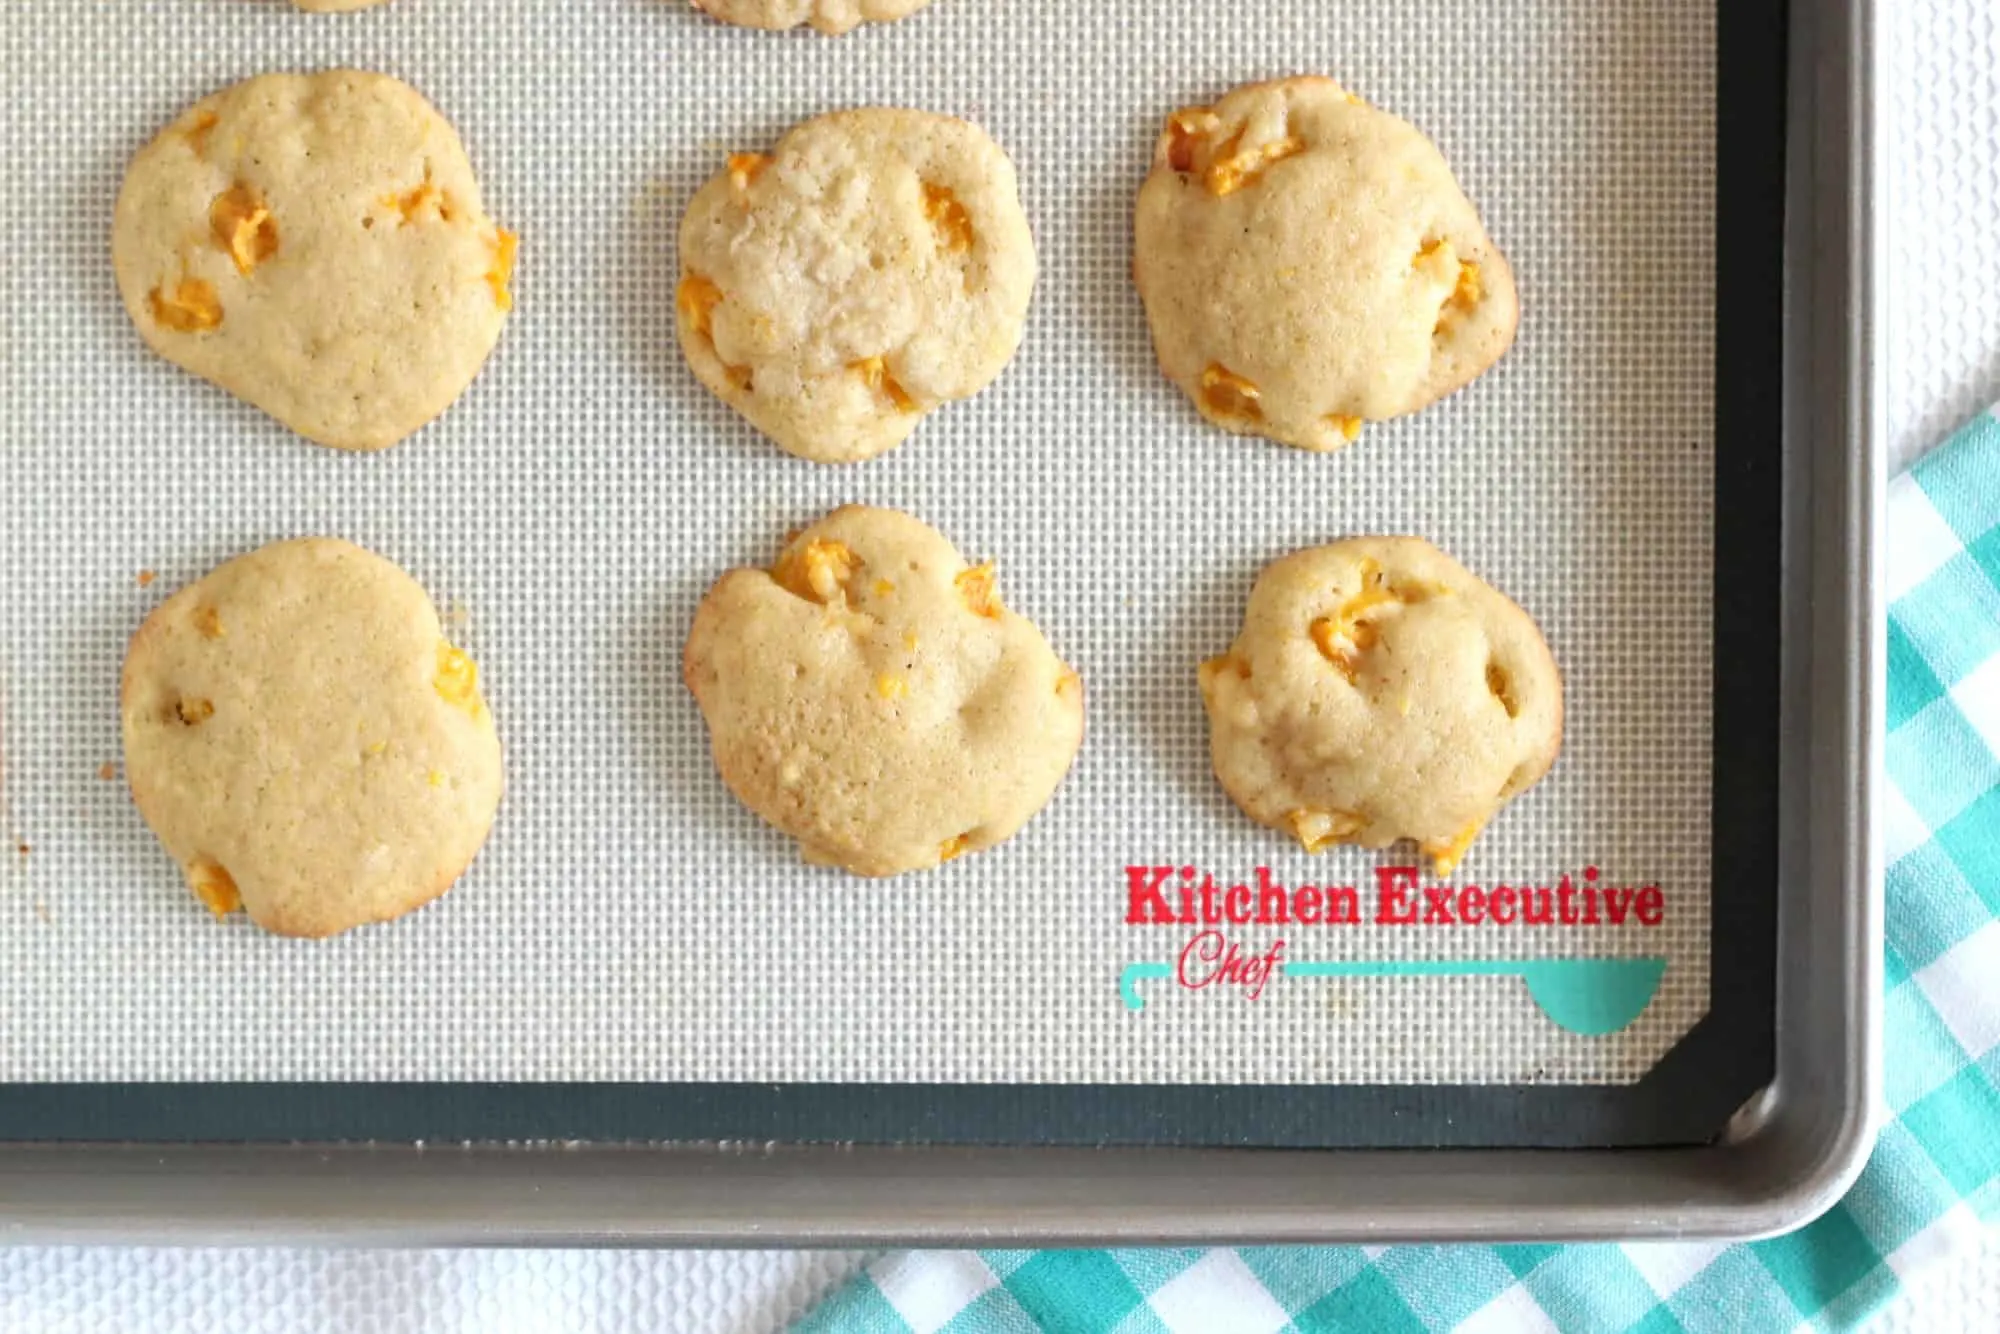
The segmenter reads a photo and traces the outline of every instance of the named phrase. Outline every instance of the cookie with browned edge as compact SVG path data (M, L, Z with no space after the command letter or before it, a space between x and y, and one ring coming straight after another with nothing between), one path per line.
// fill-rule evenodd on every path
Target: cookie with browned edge
M1563 685L1556 663L1537 626L1523 610L1431 544L1413 537L1362 537L1298 552L1270 564L1256 580L1238 637L1228 652L1201 665L1199 683L1210 721L1213 770L1235 803L1256 821L1294 836L1309 853L1342 842L1377 848L1413 839L1446 875L1500 808L1545 776L1559 751L1563 725Z
M133 157L118 197L112 235L113 264L124 306L145 342L168 359L262 409L307 439L352 451L391 446L443 412L465 390L488 358L510 310L515 239L487 215L466 153L453 127L413 88L384 75L338 69L325 73L263 75L200 99Z
M903 441L928 412L981 391L1001 373L1021 342L1037 267L1010 159L982 130L960 119L917 111L877 108L824 115L790 130L768 154L739 154L693 198L681 227L677 328L688 363L703 384L789 453L822 463L850 462L878 455Z
M807 858L873 877L927 868L991 847L1014 834L1048 801L1078 753L1083 731L1083 685L1031 622L1003 605L991 564L970 565L946 538L917 519L894 510L852 506L838 510L789 540L770 569L732 569L711 590L698 608L684 651L685 679L707 721L715 763L729 789L750 809L798 842Z
M445 892L473 860L493 823L502 788L502 750L471 659L445 639L437 613L421 587L395 564L342 540L310 538L276 543L228 562L171 596L144 621L131 642L122 677L121 706L127 778L138 807L198 898L220 916L242 908L257 925L280 935L322 937L405 914Z
M1208 420L1233 432L1259 435L1312 451L1336 450L1357 437L1365 423L1411 414L1470 383L1507 352L1520 315L1512 272L1438 150L1414 127L1323 78L1294 78L1240 88L1209 107L1184 108L1168 117L1137 205L1134 271L1162 368Z

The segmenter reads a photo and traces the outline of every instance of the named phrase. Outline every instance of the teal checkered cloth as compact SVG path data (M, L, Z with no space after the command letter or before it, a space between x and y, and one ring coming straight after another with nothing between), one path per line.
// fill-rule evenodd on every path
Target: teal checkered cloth
M1353 1331L1381 1334L1434 1330L1711 1331L1728 1334L1852 1328L1892 1297L1916 1270L1976 1246L2000 1202L2000 562L2000 421L1985 416L1891 486L1887 541L1889 728L1882 830L1887 864L1886 1124L1873 1157L1849 1195L1822 1219L1786 1237L1745 1245L1625 1245L900 1253L883 1259L804 1319L799 1330L947 1334Z

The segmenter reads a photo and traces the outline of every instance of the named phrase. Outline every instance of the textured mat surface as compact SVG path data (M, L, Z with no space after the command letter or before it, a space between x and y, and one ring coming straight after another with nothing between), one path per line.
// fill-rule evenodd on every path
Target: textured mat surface
M341 18L246 0L116 6L24 0L0 9L0 185L0 459L5 829L33 851L0 859L0 1079L581 1079L1066 1081L1621 1081L1637 1077L1706 1007L1710 447L1713 23L1707 0L1267 3L1251 25L1231 6L942 0L909 21L839 39L730 30L678 0L406 0ZM1611 884L1662 887L1661 927L1323 927L1290 933L1290 961L1663 955L1667 979L1639 1023L1608 1039L1551 1023L1514 975L1288 979L1256 1001L1162 986L1136 1016L1119 999L1124 964L1174 958L1189 930L1124 925L1127 863L1370 888L1380 857L1349 849L1314 858L1240 816L1211 777L1194 667L1231 642L1254 571L1289 548L1370 530L1428 534L1532 611L1568 676L1567 750L1554 774L1485 833L1458 878L1549 885L1594 863ZM317 531L353 538L403 564L431 589L477 660L507 749L510 788L490 845L457 890L411 920L312 946L210 922L101 766L118 760L114 686L127 635L170 589L263 540ZM353 458L313 447L144 350L114 296L104 238L124 161L202 92L260 71L350 63L412 81L460 128L494 216L521 234L516 311L487 372L441 421L384 455ZM1520 273L1526 319L1503 368L1450 402L1324 458L1205 427L1158 372L1130 274L1130 206L1164 115L1248 78L1326 69L1437 139ZM1043 815L1006 848L887 885L812 870L723 790L676 660L696 599L724 568L770 560L787 529L855 499L911 509L981 558L1087 680L1090 732L1078 768ZM878 462L834 470L786 458L694 383L672 339L675 228L697 183L810 113L870 101L907 103L978 119L1018 162L1042 271L1025 347L1001 381ZM244 1023L245 997L283 1023ZM1236 933L1259 954L1277 931Z

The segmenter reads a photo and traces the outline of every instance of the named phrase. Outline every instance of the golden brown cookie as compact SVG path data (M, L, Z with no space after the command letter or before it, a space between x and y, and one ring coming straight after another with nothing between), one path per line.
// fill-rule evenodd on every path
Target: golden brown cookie
M770 155L739 155L691 201L680 235L682 274L676 301L679 338L691 367L704 384L790 453L819 462L849 462L878 455L906 439L926 412L976 393L998 376L1020 344L1035 277L1035 253L1009 159L983 131L964 121L923 112L877 108L837 113L806 122L784 135Z
M117 198L112 259L124 305L145 341L162 355L262 409L312 441L347 449L374 450L394 444L445 410L474 378L494 345L510 308L515 239L487 216L457 133L413 88L380 74L346 71L259 76L198 101L134 157Z
M903 18L928 4L931 0L692 0L696 7L730 24L761 29L790 29L806 23L828 34L843 34L862 24L887 22Z
M1238 639L1227 653L1203 664L1198 677L1210 720L1213 769L1230 796L1253 819L1294 836L1311 853L1340 842L1377 847L1414 839L1446 875L1501 807L1545 775L1561 747L1563 682L1536 624L1521 609L1426 541L1409 537L1367 537L1302 551L1270 564L1256 580Z
M1212 106L1183 109L1168 118L1137 206L1135 272L1162 368L1209 420L1234 432L1261 435L1308 450L1333 451L1357 437L1364 423L1410 414L1468 384L1506 353L1519 320L1512 273L1436 148L1408 123L1364 103L1327 78L1303 77L1239 88Z
M873 877L932 867L1009 838L1048 801L1079 750L1083 728L1082 681L1055 654L1034 624L1003 606L991 564L970 566L944 536L906 513L852 505L836 511L788 541L772 569L733 569L712 588L696 614L684 654L685 679L708 723L714 759L727 786L747 807L800 843L807 858Z
M121 701L127 777L136 803L197 896L220 916L242 907L259 926L280 935L319 937L402 915L444 893L472 861L491 827L502 789L501 750L471 659L447 642L425 591L397 566L345 541L311 538L277 543L228 562L161 603L134 635L123 671Z

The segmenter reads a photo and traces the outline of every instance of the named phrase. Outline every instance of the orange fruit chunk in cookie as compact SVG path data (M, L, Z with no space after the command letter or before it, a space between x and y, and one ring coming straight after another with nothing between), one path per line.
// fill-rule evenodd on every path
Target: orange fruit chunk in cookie
M1485 679L1488 690L1501 705L1511 719L1519 715L1519 704L1512 694L1512 681L1509 673L1496 661L1489 661L1485 670Z
M1477 262L1459 261L1449 242L1440 239L1427 242L1417 255L1412 267L1422 269L1441 254L1449 261L1458 264L1452 289L1440 309L1436 325L1436 332L1445 333L1457 317L1473 310L1485 295L1480 266Z
M677 288L677 303L684 316L696 332L705 337L710 336L712 313L725 297L717 285L704 276L689 271Z
M760 153L740 153L731 155L728 160L728 172L732 185L739 190L747 189L771 163L771 157Z
M1319 651L1343 673L1351 683L1356 680L1357 655L1370 649L1378 642L1379 633L1368 617L1383 607L1397 604L1402 600L1387 586L1377 562L1364 560L1361 567L1361 588L1330 615L1318 618L1309 626L1309 634Z
M242 900L240 892L229 872L213 860L200 859L188 868L188 879L192 893L218 918L225 917L241 908Z
M223 320L223 310L214 287L205 280L181 279L169 292L163 287L155 287L149 295L152 314L157 323L176 332L201 332L219 327Z
M493 252L491 262L484 276L493 293L495 304L503 311L511 311L513 303L510 286L518 247L518 239L515 233L503 228L496 228L494 239L490 243Z
M997 619L1002 609L995 584L995 570L991 561L963 571L954 578L954 586L969 610L978 615L991 619Z
M399 216L399 226L408 225L419 220L427 211L443 222L452 222L454 210L450 197L435 186L427 168L423 182L409 190L384 196L380 201L382 206L394 210Z
M943 249L952 254L970 250L974 240L974 231L969 212L948 187L925 183L922 188L924 213L937 232Z
M478 701L478 668L470 656L449 644L441 643L437 648L436 667L433 683L438 694L448 703L458 707L475 709Z
M695 333L713 346L712 320L714 311L725 299L720 287L702 275L689 271L677 289L677 304ZM748 392L754 381L754 372L751 366L723 364L722 370L727 379L737 390Z
M1477 304L1484 294L1480 267L1476 262L1466 261L1461 264L1457 283L1450 301L1452 305L1468 310Z
M917 404L887 369L883 356L874 356L851 363L849 368L861 377L865 385L872 391L885 395L898 410L904 412L913 412L917 410Z
M1219 117L1208 107L1191 107L1174 112L1168 119L1168 133L1170 137L1168 152L1168 164L1175 172L1192 172L1197 145L1220 125Z
M1244 150L1239 146L1243 135L1240 130L1218 154L1206 173L1205 182L1211 193L1219 197L1226 196L1258 182L1271 166L1304 151L1305 143L1296 137L1288 137L1268 142L1256 149Z
M211 231L217 243L232 259L240 274L247 277L262 263L277 253L279 242L277 224L261 197L247 184L239 182L213 199L210 209Z
M186 137L192 152L198 157L206 157L209 137L220 120L215 112L202 112L185 132Z
M816 538L785 552L772 572L773 579L781 587L798 597L829 605L837 598L845 602L847 586L862 563L849 548L840 542Z
M1366 820L1355 812L1304 808L1290 812L1287 818L1299 843L1308 854L1316 854L1331 846L1347 841L1360 833L1366 826Z
M1261 392L1251 381L1228 370L1218 363L1212 363L1203 373L1201 379L1201 402L1212 414L1222 417L1254 421L1262 419Z
M1457 867L1471 844L1483 828L1483 822L1474 821L1448 840L1423 842L1420 846L1422 852L1432 860L1435 873L1440 877L1449 876Z

